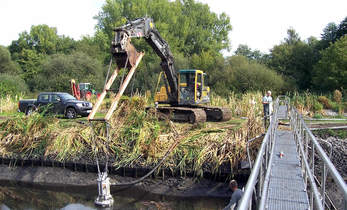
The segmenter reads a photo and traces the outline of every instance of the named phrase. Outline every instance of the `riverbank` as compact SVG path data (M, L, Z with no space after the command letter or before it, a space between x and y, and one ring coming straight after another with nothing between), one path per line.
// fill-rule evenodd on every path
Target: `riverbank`
M0 185L6 185L10 183L18 183L37 188L63 190L68 188L71 190L76 188L76 192L83 190L94 191L97 193L97 187L96 182L97 174L93 173L76 172L68 169L45 167L11 167L0 165ZM147 179L137 185L126 187L112 187L111 189L112 193L116 193L121 190L128 189L143 191L155 195L161 195L173 197L199 197L230 198L231 193L226 182L218 182L205 179L183 178L185 177L177 178L169 177L165 179ZM112 182L127 182L135 180L135 178L129 177L124 177L116 175L110 175Z

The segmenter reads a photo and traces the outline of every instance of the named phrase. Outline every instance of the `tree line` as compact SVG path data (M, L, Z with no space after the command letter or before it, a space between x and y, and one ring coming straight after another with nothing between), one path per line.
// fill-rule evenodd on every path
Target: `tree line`
M217 14L211 11L208 5L191 0L107 0L96 17L97 23L94 36L85 36L80 40L75 40L67 36L58 34L56 28L45 25L33 25L29 32L25 31L19 34L19 38L6 47L0 45L0 94L16 94L20 92L57 91L63 91L70 92L69 79L75 79L79 82L92 82L98 90L102 90L109 63L111 58L110 45L113 38L113 28L125 24L130 20L140 17L149 16L153 18L156 26L161 35L169 44L175 58L176 69L203 69L209 76L209 85L216 94L227 96L231 91L240 92L271 89L279 93L296 90L301 91L308 90L322 92L329 92L336 89L346 91L347 81L347 40L346 31L347 17L339 23L329 23L322 32L320 39L311 37L303 41L293 28L287 30L287 35L280 44L274 46L269 53L263 53L257 50L253 50L246 45L240 45L233 56L223 57L222 50L230 50L230 41L228 35L232 28L229 17L225 13ZM153 92L160 70L160 60L144 40L132 40L138 51L146 51L145 56L139 67L131 86L142 93L148 90Z

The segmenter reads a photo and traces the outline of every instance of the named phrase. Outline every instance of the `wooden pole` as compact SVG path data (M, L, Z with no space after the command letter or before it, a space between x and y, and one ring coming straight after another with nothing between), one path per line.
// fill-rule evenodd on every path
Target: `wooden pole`
M108 121L111 117L114 111L117 107L119 101L124 92L132 77L136 69L142 58L144 54L145 53L140 53L137 59L135 64L130 70L128 74L123 83L119 89L119 91L116 96L114 100L113 99L111 107L108 111L104 119Z
M102 92L92 110L88 117L88 120L94 119L94 117L101 104L105 97L107 93L107 92L111 87L119 72L119 68L117 67L114 71L104 88L103 92Z

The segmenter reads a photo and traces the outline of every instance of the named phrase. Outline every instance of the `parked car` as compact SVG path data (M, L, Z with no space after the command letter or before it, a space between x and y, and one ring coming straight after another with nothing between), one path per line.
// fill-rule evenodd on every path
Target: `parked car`
M47 111L50 113L59 114L63 114L67 118L71 119L76 118L79 114L83 117L88 116L92 109L92 103L86 101L82 101L78 100L74 97L68 93L56 92L43 92L38 95L37 100L35 99L20 100L18 106L19 112L23 112L27 115L31 114L33 111L40 110L43 108L47 107Z

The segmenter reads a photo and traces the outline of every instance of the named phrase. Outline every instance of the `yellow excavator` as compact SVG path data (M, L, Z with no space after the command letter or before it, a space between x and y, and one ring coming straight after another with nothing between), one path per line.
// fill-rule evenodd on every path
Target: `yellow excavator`
M164 83L155 94L155 101L158 105L156 110L166 115L171 119L177 121L186 121L192 123L211 121L226 121L231 119L231 112L229 108L214 107L203 105L210 102L210 89L207 85L207 79L206 74L202 70L192 69L187 69L176 71L174 67L174 58L168 44L160 35L158 31L155 27L152 18L144 17L131 21L127 24L114 29L115 35L111 48L113 56L119 68L130 68L135 65L138 54L135 47L131 43L131 38L144 38L148 44L152 47L154 51L161 59L161 66L163 70L159 76L157 86L158 87L162 78Z

